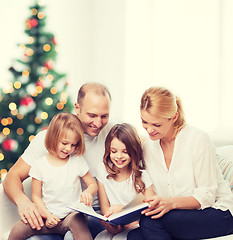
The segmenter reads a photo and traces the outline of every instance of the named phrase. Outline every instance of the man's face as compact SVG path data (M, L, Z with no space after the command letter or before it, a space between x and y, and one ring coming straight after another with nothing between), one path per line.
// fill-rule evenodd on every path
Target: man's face
M90 136L94 137L98 135L101 130L105 127L108 122L109 118L110 104L110 99L106 96L98 95L92 92L87 92L84 98L81 107L77 102L75 105L75 110L79 118L83 125L83 127L84 133L89 135Z

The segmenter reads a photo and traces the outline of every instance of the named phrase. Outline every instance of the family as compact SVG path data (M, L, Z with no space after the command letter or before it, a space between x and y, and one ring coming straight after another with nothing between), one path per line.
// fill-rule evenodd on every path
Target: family
M142 125L148 135L148 139L142 142L135 128L127 123L121 123L113 124L109 119L111 100L111 95L107 87L99 83L90 82L83 85L79 90L75 109L76 115L71 113L61 113L54 116L49 125L48 129L38 133L4 179L3 186L8 197L17 207L21 220L13 226L9 235L8 240L62 240L120 239L137 240L159 240L204 239L233 234L233 196L227 182L225 182L217 165L215 147L206 133L189 125L185 121L181 100L169 90L162 87L152 87L146 90L141 97L140 112ZM116 226L73 211L65 206L71 202L80 201L107 217L118 211L139 193L144 194L144 201L150 205L142 212L140 220L124 225ZM32 176L32 201L24 194L22 183L28 176Z

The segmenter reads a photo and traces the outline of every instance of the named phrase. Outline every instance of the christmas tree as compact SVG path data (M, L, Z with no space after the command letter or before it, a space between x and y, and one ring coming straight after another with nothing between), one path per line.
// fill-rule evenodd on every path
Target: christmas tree
M52 117L59 112L71 112L73 108L72 102L66 91L68 85L65 79L65 74L61 74L54 70L54 64L57 53L56 50L56 40L53 34L45 31L45 19L44 6L37 1L30 9L31 15L25 22L25 33L28 39L26 44L20 44L19 47L23 50L22 59L17 59L14 66L9 68L12 74L13 78L5 89L0 89L0 163L1 175L7 172L23 152L33 138L38 132L47 127Z

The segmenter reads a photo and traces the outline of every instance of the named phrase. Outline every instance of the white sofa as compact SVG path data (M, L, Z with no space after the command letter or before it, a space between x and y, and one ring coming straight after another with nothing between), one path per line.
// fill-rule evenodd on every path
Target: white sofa
M12 203L9 200L5 194L3 190L2 184L0 184L0 240L6 240L8 235L8 233L14 223L19 220L19 218L16 206ZM233 193L233 145L228 145L230 146L226 146L217 148L217 158L218 164L219 164L223 174L224 178L228 180L232 191ZM26 179L23 184L25 193L29 196L31 195L31 179ZM212 238L212 240L233 240L233 234L227 236L216 238Z

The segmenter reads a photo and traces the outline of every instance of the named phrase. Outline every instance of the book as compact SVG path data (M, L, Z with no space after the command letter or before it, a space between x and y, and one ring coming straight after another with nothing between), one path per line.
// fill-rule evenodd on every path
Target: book
M86 206L84 203L79 203L71 204L68 208L85 214L102 220L111 224L116 225L125 225L140 219L141 213L141 211L148 207L149 203L143 202L144 196L144 195L140 193L141 194L137 194L135 198L122 208L122 210L111 215L108 218L94 211L95 210L91 207Z

